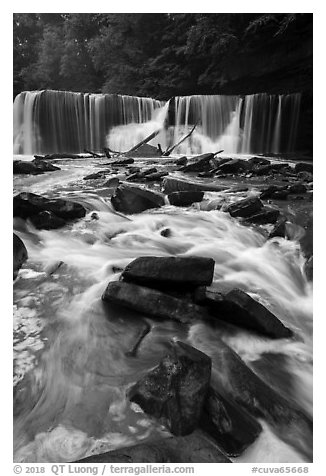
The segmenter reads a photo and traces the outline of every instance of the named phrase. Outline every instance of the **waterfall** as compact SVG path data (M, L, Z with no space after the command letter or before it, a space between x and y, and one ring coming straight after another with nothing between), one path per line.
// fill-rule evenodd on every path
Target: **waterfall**
M65 152L79 153L87 149L98 151L108 145L115 150L125 150L154 131L154 127L159 123L163 125L169 106L164 102L149 98L110 94L95 94L48 90L40 91L23 92L14 99L14 154L25 154ZM178 141L197 122L196 131L174 151L177 153L194 154L222 149L227 153L262 153L267 152L282 153L295 151L295 146L300 110L301 94L275 95L260 93L246 96L208 95L178 96L174 100L174 117L169 113L170 126L162 132L155 142L165 146ZM163 120L160 111L164 114Z
M66 152L80 153L85 149L100 150L107 145L106 136L112 127L132 123L142 123L148 121L152 118L154 111L164 105L162 102L147 98L108 94L95 94L48 90L44 91L23 92L15 98L14 107L14 152L24 154Z
M269 95L264 93L242 96L215 95L178 97L175 98L175 138L198 122L196 132L178 148L177 153L197 153L213 151L221 149L228 153L243 153L241 154L271 152L275 153L294 152L300 109L301 94L277 95Z

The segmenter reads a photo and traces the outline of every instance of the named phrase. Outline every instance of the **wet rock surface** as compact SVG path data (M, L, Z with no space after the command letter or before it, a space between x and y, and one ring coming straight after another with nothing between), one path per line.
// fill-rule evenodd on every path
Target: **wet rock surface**
M192 289L201 286L209 285L212 283L215 263L213 259L209 258L192 256L186 257L156 257L151 256L147 257L140 257L128 264L121 275L124 280L139 284L155 287L161 289L169 288L176 289Z
M115 194L111 197L111 202L116 211L128 214L140 213L146 210L160 207L164 205L164 197L161 193L132 185L122 184L116 189Z
M240 200L230 205L227 210L232 217L240 217L245 218L253 215L258 213L263 207L262 202L256 197L250 197Z
M187 435L196 429L200 420L209 385L211 373L211 360L207 355L188 345L181 342L176 342L167 356L152 370L147 373L129 392L129 399L138 404L146 413L155 417L166 426L173 435Z
M154 289L125 282L110 282L107 287L101 299L107 303L111 303L122 306L154 318L165 319L170 319L178 321L184 324L190 323L196 320L201 320L207 318L205 310L199 306Z
M225 398L214 389L210 387L204 404L203 411L200 421L200 427L212 437L228 456L233 457L238 456L257 439L262 430L260 423L252 416L230 399Z
M16 278L20 269L26 260L27 260L28 256L27 250L24 243L23 242L19 237L19 236L14 233L13 234L13 279L17 279Z
M50 199L33 193L23 192L13 197L13 217L17 216L25 219L36 215L41 212L48 211L65 220L80 218L86 216L86 210L81 204L71 201L60 199Z
M292 331L283 325L283 323L272 313L260 303L252 298L246 293L239 289L235 289L225 294L211 293L207 293L206 298L206 303L216 318L238 326L252 330L272 338L288 338L293 335Z

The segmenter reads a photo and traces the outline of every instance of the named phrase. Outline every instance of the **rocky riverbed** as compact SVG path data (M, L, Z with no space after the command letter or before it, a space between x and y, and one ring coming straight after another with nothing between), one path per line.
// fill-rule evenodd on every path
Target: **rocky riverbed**
M32 167L15 163L14 198L14 264L16 320L15 337L15 461L75 461L87 457L85 461L176 462L214 462L269 461L290 462L311 461L311 359L312 225L313 163L262 157L229 157L204 153L199 157L71 159L44 160L46 168L39 157ZM262 450L270 442L270 455Z

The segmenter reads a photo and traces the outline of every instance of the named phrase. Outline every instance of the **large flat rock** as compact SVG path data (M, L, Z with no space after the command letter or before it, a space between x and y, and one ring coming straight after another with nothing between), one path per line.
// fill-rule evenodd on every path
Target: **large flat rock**
M212 283L215 263L213 259L204 257L191 256L187 257L159 257L149 256L147 257L139 257L127 265L122 274L123 279L127 281L152 287L162 288L185 289L193 288L199 286L208 286Z
M237 326L252 330L272 338L289 338L293 336L292 331L288 328L271 312L260 303L252 298L240 289L235 289L225 294L211 293L207 293L207 304L211 312L217 318Z
M102 297L103 302L113 303L155 318L166 319L172 319L185 324L198 320L207 319L206 310L190 302L175 297L153 289L125 282L111 282L108 285Z

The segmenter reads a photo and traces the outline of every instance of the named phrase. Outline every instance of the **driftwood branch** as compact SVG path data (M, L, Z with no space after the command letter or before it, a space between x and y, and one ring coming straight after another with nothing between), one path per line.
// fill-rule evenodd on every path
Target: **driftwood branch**
M89 154L96 158L101 158L105 155L102 154L99 154L95 152L85 149L84 148L84 152Z
M223 152L224 152L224 150L220 150L216 152L215 151L214 156Z
M193 127L190 132L186 135L178 142L166 150L163 154L163 156L169 156L176 147L177 147L189 137L194 131L198 123L198 121Z
M137 150L138 148L147 143L158 135L161 131L161 129L159 129L151 134L126 152L123 152L126 154Z

